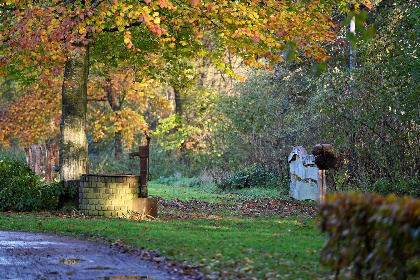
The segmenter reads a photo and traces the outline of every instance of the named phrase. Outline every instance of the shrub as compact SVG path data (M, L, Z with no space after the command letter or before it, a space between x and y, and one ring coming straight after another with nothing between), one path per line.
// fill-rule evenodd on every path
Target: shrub
M396 194L400 196L407 195L415 197L420 197L420 181L414 179L401 179L397 178L391 181L387 176L376 181L371 187L370 191L384 195Z
M418 263L420 255L420 200L407 197L399 197L395 195L384 197L377 194L370 194L351 193L347 194L338 194L327 196L325 203L320 206L319 214L321 230L329 234L329 238L321 253L321 262L329 266L336 272L336 280L343 269L352 269L352 279L398 279L415 279L420 271Z
M56 183L54 184L44 185L39 177L32 171L30 169L26 163L11 157L0 157L0 211L38 211L42 209L56 209L58 202L58 197L64 191L60 184Z
M159 184L163 184L170 185L178 180L178 177L177 177L173 175L168 176L170 177L166 177L160 176L157 180L156 178L155 183Z
M269 188L282 187L283 183L281 177L277 176L273 173L268 171L261 166L256 164L254 164L248 167L247 167L224 179L219 180L216 184L218 188L225 190L235 190L239 189L248 188L260 187Z

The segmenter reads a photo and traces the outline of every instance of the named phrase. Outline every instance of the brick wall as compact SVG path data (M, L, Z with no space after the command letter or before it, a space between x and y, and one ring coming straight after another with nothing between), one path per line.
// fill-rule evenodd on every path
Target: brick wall
M87 174L81 176L79 191L79 209L81 213L91 216L97 216L120 217L132 210L132 202L133 198L143 197L147 197L147 186L140 187L140 176L132 175L107 175Z

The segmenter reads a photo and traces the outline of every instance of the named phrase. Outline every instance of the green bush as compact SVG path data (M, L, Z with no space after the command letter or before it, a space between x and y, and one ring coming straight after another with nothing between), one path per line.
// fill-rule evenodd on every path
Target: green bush
M376 181L371 187L370 191L384 195L396 194L400 196L406 195L416 197L420 197L420 181L413 178L409 179L402 180L398 179L390 180L387 176Z
M32 171L30 169L26 163L12 157L0 157L0 211L38 211L44 209L56 209L59 195L63 193L63 187L57 183L44 185L40 178Z
M351 279L416 279L420 272L419 260L420 256L420 200L407 197L400 197L393 195L386 197L375 194L350 193L346 194L342 193L328 196L325 203L321 204L319 212L321 230L328 233L329 238L321 252L321 259L322 263L331 267L332 271L336 271L336 280L341 272L347 269L351 271Z
M174 176L175 175L171 175L168 177L160 176L159 178L155 180L155 183L159 184L163 184L170 185L178 180L178 177Z
M277 176L273 173L268 171L261 166L256 164L254 164L241 170L230 176L225 179L222 179L216 182L217 187L226 190L235 190L239 189L259 187L268 188L274 188L283 186L283 182L281 177Z

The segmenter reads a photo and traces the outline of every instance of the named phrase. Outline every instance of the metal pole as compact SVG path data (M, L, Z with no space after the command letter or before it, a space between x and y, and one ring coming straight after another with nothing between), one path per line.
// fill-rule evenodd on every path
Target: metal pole
M354 179L356 175L355 160L356 162L356 134L354 130L355 129L353 120L350 125L351 130L350 139L350 148L351 146L350 155L350 160L349 164L350 178ZM353 48L353 43L354 42L350 41L350 64L349 62L350 76L349 91L354 104L356 100L356 96L353 87L354 81L353 72L356 66L356 47ZM355 11L355 3L351 3L350 10L352 17L350 23L350 31L354 40L356 38L356 34ZM355 105L353 108L353 112L356 113L357 108Z
M350 70L351 80L353 80L353 77L352 72L355 67L356 51L356 49L352 47L352 42L350 42L350 66L349 64ZM354 12L355 12L354 4L352 4L350 12L353 13L352 18L350 22L350 33L353 35L354 39L356 35L355 20L355 16ZM352 93L352 89L350 84L350 90Z

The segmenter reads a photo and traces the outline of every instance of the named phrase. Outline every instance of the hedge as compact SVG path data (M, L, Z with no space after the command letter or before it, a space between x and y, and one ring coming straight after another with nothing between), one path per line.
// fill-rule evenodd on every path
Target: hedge
M319 214L320 219L319 224L322 231L328 233L329 237L321 252L321 262L331 268L335 273L337 279L345 273L350 271L350 279L419 279L420 271L420 200L415 198L392 195L385 197L378 194L342 193L327 196L325 203L320 205Z

